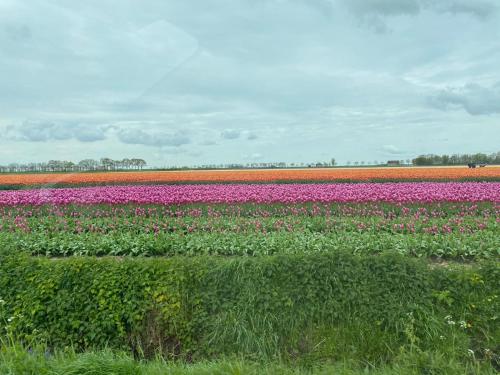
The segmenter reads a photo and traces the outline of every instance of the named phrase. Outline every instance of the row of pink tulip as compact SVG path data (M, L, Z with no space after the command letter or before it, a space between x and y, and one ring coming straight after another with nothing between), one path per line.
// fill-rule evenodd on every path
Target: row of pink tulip
M495 217L500 218L500 202L458 202L416 203L405 205L377 201L375 202L324 202L281 204L236 203L226 204L183 205L142 205L138 204L112 205L44 205L33 206L19 205L0 206L0 222L12 220L17 217L29 218L34 217L64 217L88 219L103 218L180 218L187 217L196 218L200 217L213 218L228 217L233 218L252 217L257 218L294 216L321 217L377 217L391 219L398 217L411 217L424 220L434 218L479 216L484 218Z
M482 201L500 202L500 182L455 182L445 183L418 182L414 183L390 183L284 184L182 185L109 186L101 187L0 191L0 205L31 205L54 204L124 204L129 203L152 204L219 203L243 203L247 202L268 203L331 202L362 202L381 201L398 203L415 202L439 202L443 201L456 202L467 201L471 202Z

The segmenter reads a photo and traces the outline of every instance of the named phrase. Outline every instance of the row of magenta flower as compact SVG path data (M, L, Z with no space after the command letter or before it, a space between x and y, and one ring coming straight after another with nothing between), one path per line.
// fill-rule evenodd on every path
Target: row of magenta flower
M0 192L0 206L59 204L124 204L131 203L168 205L194 203L244 203L248 202L263 203L339 202L374 202L378 201L398 203L425 202L478 202L483 201L500 202L500 182L465 182L443 183L419 182L417 183L372 183L306 184L242 184L220 185L152 185L130 186L113 186L78 188L19 190Z

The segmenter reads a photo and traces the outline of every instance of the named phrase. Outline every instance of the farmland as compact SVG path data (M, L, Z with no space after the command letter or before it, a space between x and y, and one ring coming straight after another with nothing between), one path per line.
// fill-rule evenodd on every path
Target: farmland
M0 359L13 360L28 350L37 361L56 368L58 355L77 362L84 351L87 357L138 366L131 358L151 360L146 366L175 366L195 362L198 369L227 365L246 373L284 373L313 368L325 372L370 369L377 373L493 373L499 365L500 250L500 167L469 171L465 168L419 168L163 172L0 175L0 185L16 187L0 191L0 337L5 337ZM127 353L119 357L103 348ZM40 356L37 347L54 357Z
M291 169L249 170L206 170L184 171L153 171L131 172L95 172L66 174L62 173L12 174L0 174L0 185L5 187L14 186L59 185L100 184L163 183L201 183L268 182L305 182L344 181L348 182L365 181L380 181L463 180L492 180L496 181L500 180L500 166L489 166L485 168L471 169L460 167L440 167L350 168Z
M364 203L257 204L160 206L156 205L106 205L22 206L4 207L1 211L0 241L6 246L20 245L34 255L41 254L55 256L78 255L141 255L147 256L200 255L262 255L336 251L341 249L360 254L378 254L391 251L406 255L464 259L489 258L499 255L500 241L498 234L500 206L489 203L454 203L397 205L389 203L370 202Z

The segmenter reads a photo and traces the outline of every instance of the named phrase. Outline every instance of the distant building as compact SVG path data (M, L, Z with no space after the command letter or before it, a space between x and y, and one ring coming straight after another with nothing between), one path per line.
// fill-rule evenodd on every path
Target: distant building
M387 162L387 166L398 166L400 165L400 161L398 160L390 160Z

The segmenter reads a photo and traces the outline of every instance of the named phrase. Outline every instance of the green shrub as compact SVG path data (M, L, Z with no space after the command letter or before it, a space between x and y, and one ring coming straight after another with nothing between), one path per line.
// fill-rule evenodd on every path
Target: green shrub
M467 348L487 360L493 359L499 339L497 319L500 273L498 263L490 262L478 267L451 269L443 267L429 268L425 262L396 255L361 256L336 251L336 253L283 255L264 257L245 257L103 258L79 257L62 259L32 258L20 255L3 255L0 259L0 323L2 330L24 342L43 339L52 349L73 345L79 349L110 347L135 351L136 355L149 357L159 353L169 358L200 359L236 354L252 359L279 358L296 361L354 359L361 361L389 361L403 350L421 351L450 346L467 356ZM472 325L462 327L462 320Z

